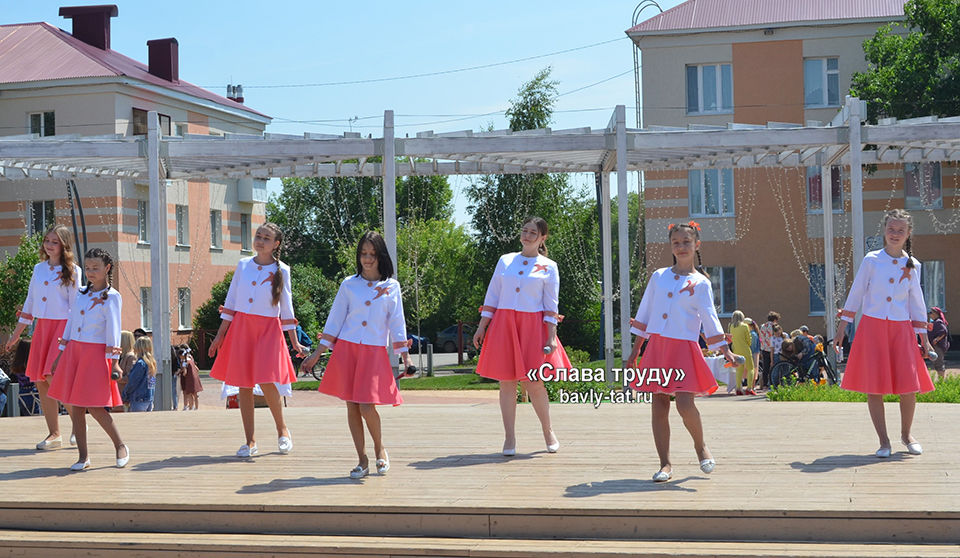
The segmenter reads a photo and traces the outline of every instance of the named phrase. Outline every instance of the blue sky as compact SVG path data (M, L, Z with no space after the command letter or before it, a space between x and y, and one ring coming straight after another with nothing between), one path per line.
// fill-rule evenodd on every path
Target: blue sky
M628 123L635 122L632 45L624 34L638 1L489 1L466 3L417 0L333 2L299 0L261 1L170 0L155 2L118 1L119 15L111 23L112 49L144 62L147 57L146 40L175 36L180 44L180 77L224 95L227 83L242 84L247 105L276 118L266 131L277 133L339 133L350 130L381 136L383 110L392 109L396 114L397 136L430 129L437 132L507 126L502 112L521 84L550 64L562 95L557 102L553 128L605 127L616 104L628 105ZM57 15L59 6L104 3L37 0L0 0L0 24L45 21L70 31L71 23ZM553 53L604 42L608 43L540 58L475 70L416 78L345 85L303 86L310 84L369 80L461 69ZM460 192L464 179L454 179L458 223L467 221ZM667 10L682 0L663 0L659 4ZM647 8L641 20L657 12ZM299 87L263 87L294 84Z

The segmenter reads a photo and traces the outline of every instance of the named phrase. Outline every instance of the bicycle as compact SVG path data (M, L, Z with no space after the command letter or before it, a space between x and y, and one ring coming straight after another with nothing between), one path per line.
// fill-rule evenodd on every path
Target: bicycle
M826 381L830 384L839 384L839 377L834 367L826 357L825 346L830 346L834 340L829 340L824 343L817 343L813 355L814 360L808 368L804 369L798 360L794 359L782 361L773 366L770 373L771 383L774 387L784 384L788 378L793 378L798 382L812 381L819 382L824 372L826 376Z
M321 381L331 353L327 351L319 357L317 362L312 369L306 370L302 369L302 362L310 355L306 355L302 358L295 357L297 355L292 355L293 362L295 367L297 377L301 376L301 371L305 375L312 375L316 380Z

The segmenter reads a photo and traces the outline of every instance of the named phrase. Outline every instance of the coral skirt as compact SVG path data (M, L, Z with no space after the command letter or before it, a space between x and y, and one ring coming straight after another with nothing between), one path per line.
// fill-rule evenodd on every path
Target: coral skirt
M844 389L870 394L899 394L934 391L934 387L916 341L916 335L909 321L892 321L864 315L860 322L841 384Z
M332 354L323 375L318 391L339 398L344 401L365 404L392 405L397 406L403 402L395 381L390 357L385 346L376 346L354 343L340 339L336 341Z
M105 357L106 346L102 343L90 343L75 341L69 341L60 359L49 388L48 395L66 405L85 407L112 407L121 405L122 401L117 382L111 379L112 360Z
M697 343L693 341L663 337L658 334L651 334L645 350L638 364L633 365L637 369L638 379L631 384L632 389L643 392L662 393L688 392L700 395L710 394L718 390L718 385L704 358L701 350ZM683 378L677 382L676 377L678 369L683 371ZM650 373L653 368L661 369L656 375ZM668 379L665 371L673 369ZM655 376L660 381L652 381Z
M63 334L67 320L58 320L38 318L35 326L25 373L30 380L35 382L41 380L52 373L49 368L60 352L59 347L59 340Z
M291 384L297 380L287 345L284 341L279 318L236 312L210 373L211 377L222 381L229 385L245 388L253 388L256 384L267 383Z
M543 348L547 345L548 326L543 320L543 312L522 312L509 309L497 309L483 341L476 372L480 376L501 381L526 381L529 370L538 369L547 361L555 368L573 368L562 345L557 339L557 349L549 355L544 355Z

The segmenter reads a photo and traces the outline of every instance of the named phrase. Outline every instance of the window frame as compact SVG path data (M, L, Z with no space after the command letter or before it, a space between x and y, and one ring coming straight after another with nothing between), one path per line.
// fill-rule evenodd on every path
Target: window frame
M146 287L140 286L140 298L139 302L140 306L140 319L141 325L140 327L146 331L152 331L152 320L151 295L152 297L151 287Z
M711 287L713 291L715 309L719 318L730 318L737 307L737 278L735 266L705 266L705 270L710 276ZM732 302L727 300L726 293L728 289L732 290L733 298ZM726 284L728 280L733 284L731 286Z
M252 252L252 213L240 213L240 238L241 252ZM244 227L246 227L246 231L244 231Z
M732 63L713 63L711 64L689 64L685 66L686 106L686 115L732 114L734 110L734 85L732 67ZM705 110L704 89L704 81L703 76L704 68L714 68L715 94L715 109ZM691 93L690 89L691 69L695 69L697 78L696 88L697 104L696 110L691 110ZM729 105L725 105L724 74L729 74Z
M223 249L222 218L222 210L216 209L210 209L210 220L211 232L210 237L211 249Z
M721 168L719 169L692 169L688 171L688 210L691 217L704 218L718 217L722 218L734 217L736 212L735 203L735 179L734 168ZM707 173L716 173L717 181L717 203L718 213L707 213L707 203L706 179ZM694 176L698 182L700 207L694 208ZM729 193L729 209L724 212L724 203ZM725 179L729 177L729 185Z
M146 135L148 131L148 117L149 111L135 107L133 107L131 121L131 135L136 136ZM172 119L169 115L158 113L159 126L161 135L166 136L172 136L172 131L173 123Z
M192 330L192 321L190 301L191 299L190 287L181 287L177 289L178 329L181 330Z
M811 182L814 178L810 172L815 172L817 178L820 178L822 167L816 166L807 166L805 173L805 177L807 204L807 214L823 215L822 190L822 183L817 184L817 191L821 193L820 205L817 209L812 207L811 188ZM832 201L832 212L835 214L842 214L844 201L843 192L843 178L841 166L831 166L831 181L838 185L839 199ZM831 184L831 192L834 185L835 184Z
M825 264L819 263L808 263L808 316L826 316L826 311ZM846 266L838 263L834 267L834 296L838 297L837 308L839 309L842 303L839 299L846 290ZM815 290L814 277L815 275L823 289L823 296L821 297ZM823 309L821 310L815 310L813 305L814 300L818 300ZM814 269L819 269L815 274Z
M189 206L177 204L175 207L176 244L177 247L190 247L189 222Z
M945 288L946 284L945 278L946 274L945 260L927 260L921 262L921 287L923 294L924 302L927 308L937 306L946 311L946 292ZM937 280L938 275L939 280L937 285L933 285L932 289L930 283ZM939 273L933 273L934 268L939 268ZM938 291L935 293L930 293L931 289Z
M150 245L150 238L149 234L150 230L149 217L149 200L138 200L138 207L137 211L138 219L138 244Z
M27 120L28 133L34 135L41 137L50 137L56 135L56 122L55 111L35 111L28 113ZM36 132L34 125L34 117L37 117L39 121L36 127Z
M938 162L928 162L924 163L904 163L904 203L905 209L912 210L930 210L943 208L943 184L942 165ZM920 195L915 196L911 196L909 192L910 187L909 184L911 174L916 175L923 167L928 167L936 170L931 175L931 188L939 192L934 204L923 204ZM937 183L934 189L932 185L934 175ZM915 168L916 170L911 171L911 167Z
M27 230L29 234L45 234L48 228L56 222L56 215L55 200L31 200L27 212ZM41 204L40 209L43 218L39 227L37 225L37 204Z
M806 58L803 60L804 66L803 70L804 82L804 108L834 108L839 107L841 101L839 75L839 57L835 56L828 56L826 57L818 57ZM808 97L807 62L820 62L819 74L822 86L821 91L820 102L816 103L812 103L808 102ZM829 83L831 75L836 75L837 85L836 91L837 97L833 103L830 97L830 88ZM829 68L831 60L835 60L837 68L832 70Z

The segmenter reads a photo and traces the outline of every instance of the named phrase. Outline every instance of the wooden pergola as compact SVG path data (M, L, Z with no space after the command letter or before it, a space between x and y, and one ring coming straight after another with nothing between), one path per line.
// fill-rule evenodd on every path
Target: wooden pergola
M209 136L160 137L156 113L150 113L147 138L97 137L0 138L0 181L40 179L80 179L86 177L111 177L149 181L152 238L167 238L166 189L160 187L164 179L227 179L285 177L383 177L384 231L392 258L396 259L396 207L395 188L396 176L558 173L597 173L600 179L601 231L604 247L611 247L610 175L616 173L617 182L621 332L628 331L632 308L630 298L627 173L631 171L774 167L788 168L824 166L821 176L830 176L829 166L850 166L854 270L864 255L862 165L956 160L960 154L960 117L941 119L935 117L898 121L891 119L873 126L863 125L866 104L850 96L832 123L822 126L774 123L763 125L627 128L624 105L617 106L606 128L592 129L433 133L427 130L411 138L395 138L393 111L385 111L382 138L363 138L359 134L286 136L276 134ZM170 313L167 243L151 243L151 270L153 283L162 287L151 289L156 354L169 359ZM604 309L611 309L613 256L607 248L602 255ZM823 180L824 240L833 238L831 180ZM604 312L605 357L609 367L613 361L613 312ZM826 273L826 310L828 317L835 312L833 274ZM824 241L825 269L834 268L833 242ZM621 336L621 355L630 353L630 335ZM828 337L833 337L833 322L828 319Z

